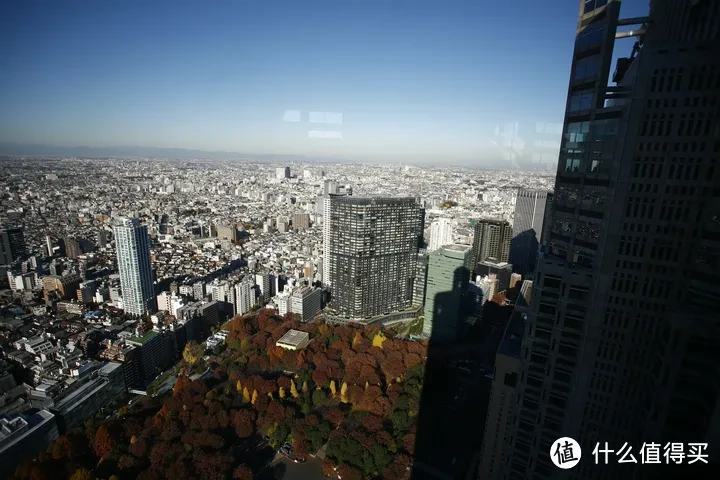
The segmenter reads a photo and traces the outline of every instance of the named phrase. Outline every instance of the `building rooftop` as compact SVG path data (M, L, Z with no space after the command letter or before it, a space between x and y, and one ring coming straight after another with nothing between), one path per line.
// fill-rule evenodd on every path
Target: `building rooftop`
M309 333L297 330L291 329L282 336L277 342L293 346L297 346L309 338Z
M464 245L456 244L454 245L446 245L441 248L451 251L464 252L465 252L471 249L471 245Z
M147 332L147 333L140 337L133 336L127 339L128 342L131 342L143 345L154 338L159 333L154 330L151 330Z

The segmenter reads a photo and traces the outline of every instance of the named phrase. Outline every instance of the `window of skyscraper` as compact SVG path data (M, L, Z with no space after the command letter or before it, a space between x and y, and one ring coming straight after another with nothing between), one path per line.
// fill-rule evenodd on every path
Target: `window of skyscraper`
M608 0L586 0L585 3L584 13L588 13L607 4Z
M592 105L593 97L593 91L582 91L584 92L579 92L572 95L570 101L570 111L577 111L589 109Z
M579 35L577 41L577 51L583 51L599 45L602 41L603 37L604 25L588 25Z
M575 66L573 73L573 80L576 81L581 80L590 79L594 77L598 74L600 58L596 56L579 59Z

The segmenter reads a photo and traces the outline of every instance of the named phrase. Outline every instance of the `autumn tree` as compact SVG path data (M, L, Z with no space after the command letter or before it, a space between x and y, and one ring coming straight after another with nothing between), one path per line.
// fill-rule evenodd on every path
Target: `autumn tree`
M290 388L291 396L296 399L299 397L299 394L295 384L293 380L291 380Z
M372 346L377 347L382 349L383 345L383 344L387 339L387 338L382 331L378 331L374 336L372 342Z
M101 424L96 431L93 443L93 448L95 453L97 457L102 458L115 446L115 441L111 435L108 431L105 424Z
M255 414L251 411L246 409L234 411L233 418L233 423L236 435L241 438L246 438L252 435L254 431Z
M191 365L195 365L203 356L203 346L194 341L187 342L183 351L183 360Z
M341 402L343 403L347 403L349 402L348 393L348 386L346 382L343 382L340 393L341 397Z
M90 470L83 468L78 468L69 478L69 480L92 480L95 478L93 474Z
M253 480L254 476L251 469L245 465L242 464L238 466L233 470L232 478L235 480Z

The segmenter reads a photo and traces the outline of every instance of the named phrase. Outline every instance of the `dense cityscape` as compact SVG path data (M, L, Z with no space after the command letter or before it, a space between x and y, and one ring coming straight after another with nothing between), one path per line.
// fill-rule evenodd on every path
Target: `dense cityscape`
M718 335L720 232L718 201L720 137L720 3L709 1L654 0L646 16L626 18L618 1L581 1L557 167L492 169L399 163L326 162L291 156L284 158L8 155L0 157L0 475L14 479L347 479L705 478L720 453L720 351ZM635 42L627 52L614 46L623 38Z

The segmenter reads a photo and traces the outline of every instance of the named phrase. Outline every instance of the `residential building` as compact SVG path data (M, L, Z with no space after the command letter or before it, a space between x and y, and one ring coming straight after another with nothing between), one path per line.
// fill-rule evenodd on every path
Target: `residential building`
M249 312L256 304L256 293L254 280L251 276L247 276L234 286L235 290L235 315L243 315Z
M301 213L299 214L294 214L292 218L292 225L295 230L306 229L310 229L310 215L306 213Z
M150 259L150 240L146 225L141 225L137 218L131 219L121 219L114 229L114 234L116 243L118 267L120 278L124 311L129 314L141 315L155 310L154 302L155 300Z
M482 261L489 259L499 262L509 262L510 243L512 236L512 229L510 225L506 220L494 219L484 219L477 222L474 228L474 234L472 254L472 264L473 266Z
M420 307L424 306L427 280L427 276L429 256L423 249L418 255L416 266L416 273L413 285L412 307Z
M330 216L328 220L329 236L325 251L324 266L329 267L329 283L333 287L330 307L334 314L352 320L359 320L411 308L419 243L422 233L422 218L424 213L415 198L330 196Z
M446 245L429 255L425 304L425 318L423 326L423 334L428 337L434 342L454 342L457 338L459 325L462 319L464 304L467 298L468 285L470 277L470 264L472 256L472 251L470 245Z
M216 228L218 238L235 242L238 240L238 230L236 225L217 225Z
M283 179L290 178L291 174L290 173L290 167L278 167L280 168L276 168L276 175L275 175L277 179Z
M321 309L321 301L322 293L320 289L307 286L304 287L296 288L292 293L290 297L290 310L297 316L299 321L309 321L319 313Z
M144 388L161 372L170 366L175 356L175 352L170 349L164 337L165 333L152 329L143 332L142 329L138 329L135 336L128 338L126 343L137 348L138 352L139 368L139 378L136 379L136 386Z
M81 275L73 274L61 276L55 275L44 276L42 281L45 299L50 299L53 292L56 292L57 298L65 300L73 298L77 298L77 291L82 281Z
M72 259L77 259L82 253L79 241L75 237L69 236L64 238L65 250L65 257Z
M439 218L431 223L430 230L430 237L427 249L428 252L432 252L445 245L453 244L453 226L450 220L446 218Z

